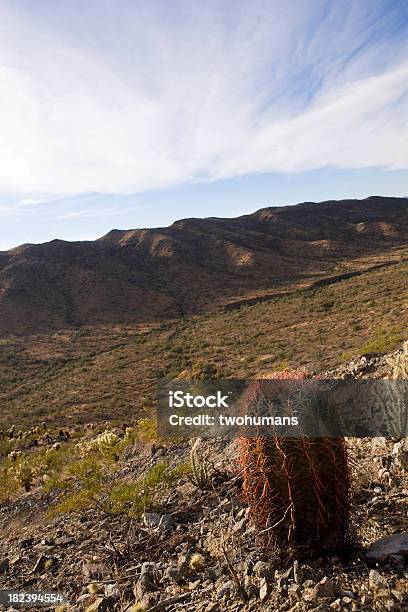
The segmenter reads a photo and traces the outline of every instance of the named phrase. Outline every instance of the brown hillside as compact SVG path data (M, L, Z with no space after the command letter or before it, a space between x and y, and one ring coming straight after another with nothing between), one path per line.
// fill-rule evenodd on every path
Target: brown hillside
M255 213L232 219L213 218L181 220L166 228L134 230L113 230L101 239L88 242L67 242L56 240L40 245L25 245L0 254L0 334L31 333L84 325L150 322L193 314L248 300L256 300L298 287L306 286L317 280L358 270L399 258L402 249L408 243L408 198L371 197L364 200L327 201L318 204L307 202L293 206L264 208Z

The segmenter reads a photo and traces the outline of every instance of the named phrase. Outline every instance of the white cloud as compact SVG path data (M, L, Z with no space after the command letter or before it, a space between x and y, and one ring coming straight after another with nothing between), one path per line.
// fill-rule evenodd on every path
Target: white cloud
M68 211L58 215L56 218L61 220L76 219L107 219L111 217L117 217L117 215L132 211L133 209L124 208L120 208L116 206L116 207L105 208L101 207L88 208Z
M254 172L297 172L329 165L354 168L377 166L388 168L408 168L408 65L404 43L396 36L399 15L374 10L381 2L333 2L330 11L321 2L298 2L296 11L280 2L234 3L235 11L229 3L174 2L170 9L166 2L94 2L42 3L30 14L30 2L19 3L19 12L13 2L5 2L0 12L3 29L0 40L0 193L20 194L22 203L86 192L111 193L133 193L192 180L212 179ZM50 9L60 5L60 14Z

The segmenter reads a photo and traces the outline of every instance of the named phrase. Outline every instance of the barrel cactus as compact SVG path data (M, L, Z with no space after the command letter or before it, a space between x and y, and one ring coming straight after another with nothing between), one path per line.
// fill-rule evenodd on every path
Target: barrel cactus
M249 506L251 516L268 543L273 543L283 550L294 548L312 553L326 549L334 549L344 546L347 541L349 524L349 473L345 440L336 438L292 438L275 436L270 437L244 438L240 439L244 495ZM287 380L302 380L308 377L305 372L285 371L262 376L265 378Z

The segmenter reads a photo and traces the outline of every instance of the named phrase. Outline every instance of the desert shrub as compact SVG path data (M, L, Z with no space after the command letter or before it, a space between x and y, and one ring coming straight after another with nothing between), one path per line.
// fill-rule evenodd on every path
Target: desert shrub
M60 492L60 498L56 506L50 510L51 514L62 512L78 511L91 507L98 507L109 512L109 505L107 501L112 484L121 466L121 459L124 449L133 442L127 434L123 439L109 431L105 431L91 440L85 439L79 441L70 451L70 456L65 458L65 463L61 463L64 457L57 452L48 452L43 459L44 468L43 473L43 479L44 487L48 490L56 490Z
M122 480L121 471L125 462L125 450L143 437L151 434L151 422L139 423L136 428L127 428L123 439L109 430L90 440L83 440L76 444L71 454L71 459L66 461L65 465L61 465L61 456L53 454L45 456L43 463L48 462L43 478L45 487L49 490L58 490L60 494L58 501L49 511L51 515L85 510L89 508L99 509L109 515L125 514L129 516L137 516L146 509L155 506L164 490L188 470L185 465L171 470L165 463L159 463L153 466L146 475L130 482Z
M51 515L73 512L80 512L90 508L98 509L109 515L118 515L122 514L132 517L137 517L145 510L154 508L159 502L167 488L185 473L185 467L181 466L170 470L165 462L153 466L145 476L130 482L124 482L120 480L117 468L104 462L97 462L93 455L86 458L75 462L68 469L69 478L61 483L63 490L60 500L50 511Z
M19 450L12 450L3 461L0 466L0 502L4 502L8 501L23 489L27 492L31 490L34 485L41 477L45 471L45 467L42 457L44 453L33 452L31 453L25 453Z
M1 463L2 479L0 487L3 491L3 498L9 499L9 492L14 495L23 489L27 492L31 490L34 485L47 483L58 477L61 472L66 465L70 452L68 448L53 448L37 449L29 451L13 450L8 454L6 459Z
M12 450L13 449L13 445L12 441L8 438L0 438L0 457L6 457Z
M13 474L15 479L20 486L23 487L26 492L30 491L33 485L38 473L34 465L29 459L24 457L17 460L14 464L10 469Z
M285 438L275 435L271 437L245 438L241 439L241 461L244 481L243 488L253 520L267 539L268 543L274 543L282 550L290 546L312 552L324 548L334 548L344 545L347 539L349 524L349 473L344 439L316 438ZM267 378L280 379L305 379L306 373L286 371L282 373L273 373Z
M204 380L209 379L220 378L221 374L220 368L215 364L202 361L197 361L192 365L189 374L185 377L195 380Z
M143 442L152 442L156 440L158 435L157 430L157 416L152 414L148 416L140 419L139 419L136 424L137 438Z
M99 508L109 513L109 506L107 502L115 471L118 469L106 457L90 454L89 456L72 461L62 473L53 480L49 487L58 489L60 492L60 498L56 505L50 510L50 514L68 513L74 511L82 511L91 507Z
M57 448L53 447L42 450L36 455L37 471L43 487L46 491L51 491L59 487L61 482L61 476L74 457L72 445L68 445Z
M146 510L151 509L159 505L170 485L177 481L182 476L188 472L188 466L183 464L170 470L166 462L160 462L151 467L146 475L132 482L119 483L113 486L112 490L109 496L110 509L110 513L115 514L125 514L132 517L136 517Z
M12 498L18 491L20 487L15 475L8 462L3 462L0 466L0 505L9 502Z

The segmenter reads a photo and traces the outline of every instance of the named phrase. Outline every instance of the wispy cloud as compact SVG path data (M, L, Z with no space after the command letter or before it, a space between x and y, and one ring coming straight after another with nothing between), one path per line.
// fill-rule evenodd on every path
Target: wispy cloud
M111 217L116 217L120 214L123 214L132 210L127 208L121 208L117 207L105 208L98 207L73 210L57 215L57 219L63 220L72 219L107 219Z
M89 192L110 193L134 193L192 181L209 180L259 172L297 172L327 166L357 168L375 166L393 169L408 168L408 15L405 3L386 0L300 0L294 4L276 0L256 0L252 2L186 1L75 0L68 2L2 0L0 7L0 140L1 144L0 193L19 195L3 212L30 198L38 200ZM86 207L74 216L92 214Z

